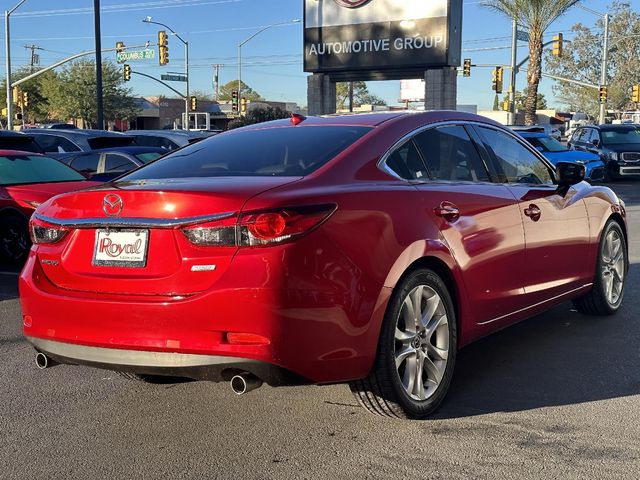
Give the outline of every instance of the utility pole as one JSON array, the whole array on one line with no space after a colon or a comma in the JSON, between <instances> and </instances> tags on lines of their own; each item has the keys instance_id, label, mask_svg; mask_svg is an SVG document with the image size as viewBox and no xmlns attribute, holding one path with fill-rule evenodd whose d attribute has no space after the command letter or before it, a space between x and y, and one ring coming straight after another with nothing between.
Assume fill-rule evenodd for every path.
<instances>
[{"instance_id":1,"label":"utility pole","mask_svg":"<svg viewBox=\"0 0 640 480\"><path fill-rule=\"evenodd\" d=\"M37 50L44 50L44 49L34 44L30 45L25 45L24 47L25 49L29 49L31 50L30 61L30 71L32 74L36 65L39 65L39 55L34 52Z\"/></svg>"},{"instance_id":2,"label":"utility pole","mask_svg":"<svg viewBox=\"0 0 640 480\"><path fill-rule=\"evenodd\" d=\"M518 28L516 19L514 17L512 24L512 36L511 69L510 75L509 100L509 115L508 124L515 125L516 119L515 90L516 88L517 72L517 44L518 40L517 35L517 28Z\"/></svg>"},{"instance_id":3,"label":"utility pole","mask_svg":"<svg viewBox=\"0 0 640 480\"><path fill-rule=\"evenodd\" d=\"M95 45L96 81L96 97L97 119L97 123L98 129L104 129L103 93L102 68L101 36L100 19L100 0L94 0Z\"/></svg>"},{"instance_id":4,"label":"utility pole","mask_svg":"<svg viewBox=\"0 0 640 480\"><path fill-rule=\"evenodd\" d=\"M23 4L27 0L22 0L10 10L5 10L4 14L5 18L5 63L6 71L5 69L6 86L7 130L13 130L13 108L11 82L11 67L10 44L10 15Z\"/></svg>"},{"instance_id":5,"label":"utility pole","mask_svg":"<svg viewBox=\"0 0 640 480\"><path fill-rule=\"evenodd\" d=\"M219 99L219 77L220 67L224 65L220 64L215 64L213 66L215 70L213 82L214 91L215 99L216 103Z\"/></svg>"},{"instance_id":6,"label":"utility pole","mask_svg":"<svg viewBox=\"0 0 640 480\"><path fill-rule=\"evenodd\" d=\"M602 86L606 86L608 81L608 60L609 38L609 23L610 17L608 13L604 15L604 35L602 60L601 83ZM599 121L600 125L605 123L606 111L606 101L600 103Z\"/></svg>"}]
</instances>

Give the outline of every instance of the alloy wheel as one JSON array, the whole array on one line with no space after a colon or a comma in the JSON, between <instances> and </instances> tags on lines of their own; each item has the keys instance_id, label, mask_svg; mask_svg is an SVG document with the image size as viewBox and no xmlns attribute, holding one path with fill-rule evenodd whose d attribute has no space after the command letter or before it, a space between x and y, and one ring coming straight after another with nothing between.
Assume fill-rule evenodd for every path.
<instances>
[{"instance_id":1,"label":"alloy wheel","mask_svg":"<svg viewBox=\"0 0 640 480\"><path fill-rule=\"evenodd\" d=\"M395 363L398 374L405 391L412 399L421 401L429 398L435 393L443 379L447 364L449 353L449 326L444 303L436 291L429 286L417 285L406 297L403 303L396 323L395 336Z\"/></svg>"},{"instance_id":2,"label":"alloy wheel","mask_svg":"<svg viewBox=\"0 0 640 480\"><path fill-rule=\"evenodd\" d=\"M602 282L604 287L604 291L607 302L611 305L615 305L621 297L624 284L625 272L625 254L622 240L618 231L614 230L610 230L605 239L602 252L601 267Z\"/></svg>"}]
</instances>

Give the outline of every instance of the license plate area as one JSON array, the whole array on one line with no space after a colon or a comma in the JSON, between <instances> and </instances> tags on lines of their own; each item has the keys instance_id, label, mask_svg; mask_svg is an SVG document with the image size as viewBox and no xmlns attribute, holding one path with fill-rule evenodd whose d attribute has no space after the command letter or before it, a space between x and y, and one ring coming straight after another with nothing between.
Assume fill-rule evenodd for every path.
<instances>
[{"instance_id":1,"label":"license plate area","mask_svg":"<svg viewBox=\"0 0 640 480\"><path fill-rule=\"evenodd\" d=\"M141 229L98 229L96 232L92 265L97 266L104 266L128 268L145 268L147 261L149 230Z\"/></svg>"}]
</instances>

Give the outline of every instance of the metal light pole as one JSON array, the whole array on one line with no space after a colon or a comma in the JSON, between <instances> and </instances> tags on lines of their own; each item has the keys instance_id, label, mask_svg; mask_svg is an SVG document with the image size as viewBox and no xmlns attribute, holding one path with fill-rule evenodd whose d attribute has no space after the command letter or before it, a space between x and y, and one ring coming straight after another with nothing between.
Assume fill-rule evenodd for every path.
<instances>
[{"instance_id":1,"label":"metal light pole","mask_svg":"<svg viewBox=\"0 0 640 480\"><path fill-rule=\"evenodd\" d=\"M5 52L6 60L5 64L6 70L5 69L6 81L6 97L7 119L7 130L13 130L13 102L11 84L11 71L10 48L10 15L23 4L27 0L21 0L17 5L10 10L5 11Z\"/></svg>"},{"instance_id":2,"label":"metal light pole","mask_svg":"<svg viewBox=\"0 0 640 480\"><path fill-rule=\"evenodd\" d=\"M609 38L609 21L610 19L609 14L604 14L604 31L603 52L601 78L601 85L607 85L608 79L608 60ZM600 103L599 121L600 125L605 123L606 111L606 101Z\"/></svg>"},{"instance_id":3,"label":"metal light pole","mask_svg":"<svg viewBox=\"0 0 640 480\"><path fill-rule=\"evenodd\" d=\"M141 21L145 23L159 25L164 27L169 30L172 34L184 44L185 48L185 68L186 84L185 107L185 117L183 123L183 130L189 130L189 112L190 108L189 85L190 78L189 75L189 43L185 40L176 32L172 28L167 25L163 23L152 20L152 17L147 17Z\"/></svg>"},{"instance_id":4,"label":"metal light pole","mask_svg":"<svg viewBox=\"0 0 640 480\"><path fill-rule=\"evenodd\" d=\"M96 85L96 100L97 122L97 128L102 131L105 127L104 118L103 89L102 60L100 9L100 0L94 0L94 21L95 43Z\"/></svg>"},{"instance_id":5,"label":"metal light pole","mask_svg":"<svg viewBox=\"0 0 640 480\"><path fill-rule=\"evenodd\" d=\"M600 86L607 86L608 78L609 34L609 27L610 15L607 13L602 13L584 6L584 5L578 3L576 6L587 12L599 17L602 17L604 22L604 32L602 60ZM600 102L599 123L601 124L605 124L606 108L606 102Z\"/></svg>"},{"instance_id":6,"label":"metal light pole","mask_svg":"<svg viewBox=\"0 0 640 480\"><path fill-rule=\"evenodd\" d=\"M242 67L242 47L251 40L261 33L273 27L297 23L300 23L300 19L294 19L289 21L281 22L269 25L259 30L249 37L243 41L238 44L238 88L237 86L238 94L238 111L241 115L241 104L242 98L241 89L242 81L241 83Z\"/></svg>"},{"instance_id":7,"label":"metal light pole","mask_svg":"<svg viewBox=\"0 0 640 480\"><path fill-rule=\"evenodd\" d=\"M515 91L516 87L517 73L517 44L518 40L517 35L517 22L514 17L512 24L512 41L511 64L511 71L509 97L509 118L508 123L515 126L516 118Z\"/></svg>"}]
</instances>

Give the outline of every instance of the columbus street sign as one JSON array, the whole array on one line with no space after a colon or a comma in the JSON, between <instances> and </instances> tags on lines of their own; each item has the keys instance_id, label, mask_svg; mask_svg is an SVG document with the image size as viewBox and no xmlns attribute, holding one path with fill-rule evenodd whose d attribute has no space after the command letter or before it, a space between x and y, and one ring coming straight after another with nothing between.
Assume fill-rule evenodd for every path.
<instances>
[{"instance_id":1,"label":"columbus street sign","mask_svg":"<svg viewBox=\"0 0 640 480\"><path fill-rule=\"evenodd\" d=\"M131 51L119 52L116 57L118 63L124 63L132 61L147 60L151 60L155 59L155 50L146 48L148 49Z\"/></svg>"}]
</instances>

